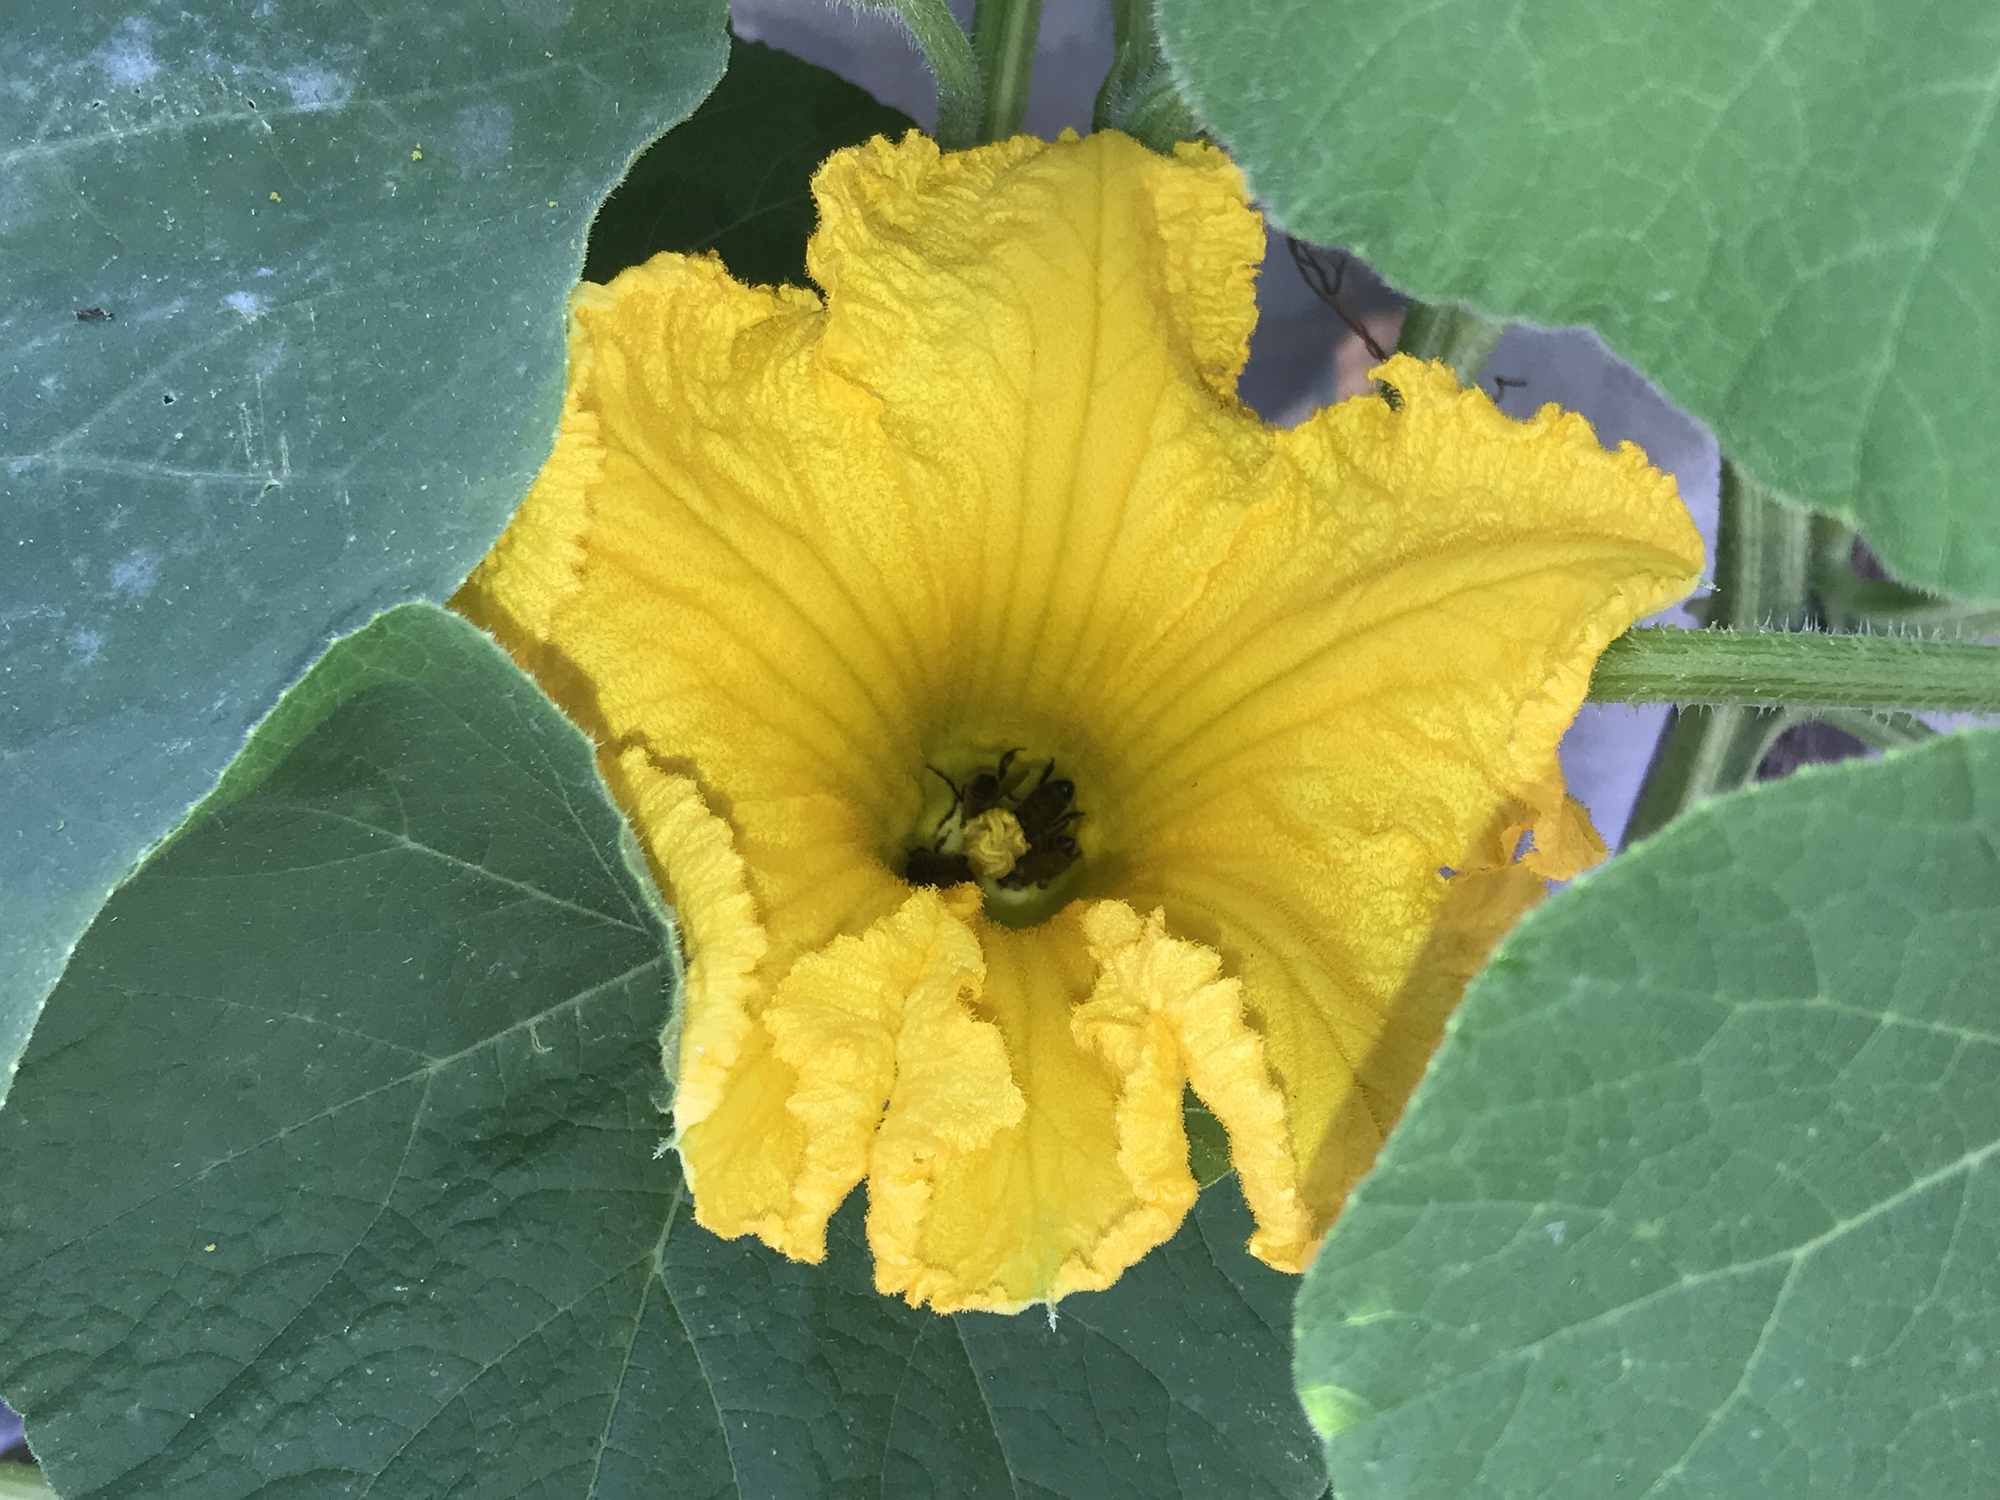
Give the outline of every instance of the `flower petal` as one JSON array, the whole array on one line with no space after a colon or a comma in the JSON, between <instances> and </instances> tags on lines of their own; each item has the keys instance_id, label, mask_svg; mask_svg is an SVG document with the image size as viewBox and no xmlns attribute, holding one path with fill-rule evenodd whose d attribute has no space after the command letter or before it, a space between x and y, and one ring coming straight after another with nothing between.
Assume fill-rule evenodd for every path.
<instances>
[{"instance_id":1,"label":"flower petal","mask_svg":"<svg viewBox=\"0 0 2000 1500\"><path fill-rule=\"evenodd\" d=\"M590 343L573 324L568 347L569 372L563 407L552 449L505 533L454 595L451 606L498 637L530 671L538 671L556 608L581 586L588 494L601 476L605 456L595 413L587 408L583 393L589 384Z\"/></svg>"},{"instance_id":2,"label":"flower petal","mask_svg":"<svg viewBox=\"0 0 2000 1500\"><path fill-rule=\"evenodd\" d=\"M711 259L660 257L576 298L577 339L591 351L579 397L607 452L588 496L583 583L554 613L550 633L577 676L562 704L605 741L648 746L660 761L696 768L705 792L731 824L772 943L762 979L766 993L799 956L894 909L905 893L882 858L919 804L912 690L923 666L881 571L881 531L843 527L843 496L881 492L877 448L811 367L821 312L808 293L740 287Z\"/></svg>"},{"instance_id":3,"label":"flower petal","mask_svg":"<svg viewBox=\"0 0 2000 1500\"><path fill-rule=\"evenodd\" d=\"M1165 334L1183 359L1219 396L1233 396L1255 320L1255 273L1265 245L1262 222L1246 208L1242 174L1222 152L1191 142L1164 158L1120 133L1047 142L1023 135L974 151L946 153L922 135L877 139L829 158L812 184L821 215L807 265L833 309L827 357L860 373L909 419L921 416L923 402L897 400L897 387L911 392L992 372L996 364L1086 383L1075 394L1104 397L1089 381L1092 349L1078 350L1080 332L1129 338L1127 349ZM950 322L914 331L912 313L921 309ZM1111 326L1115 313L1136 312L1123 330Z\"/></svg>"},{"instance_id":4,"label":"flower petal","mask_svg":"<svg viewBox=\"0 0 2000 1500\"><path fill-rule=\"evenodd\" d=\"M1113 837L1125 900L1169 911L1176 932L1217 950L1236 977L1282 1084L1317 1235L1396 1117L1416 1073L1403 1064L1412 1035L1427 1049L1437 1029L1406 1014L1435 988L1421 971L1432 933L1471 876L1508 867L1520 831L1534 834L1533 868L1567 874L1602 848L1563 791L1556 744L1583 697L1597 652L1636 618L1687 592L1701 563L1700 544L1668 480L1631 447L1606 454L1582 419L1550 411L1514 424L1439 368L1398 357L1380 372L1401 394L1399 410L1375 399L1344 403L1276 441L1278 460L1264 498L1245 509L1229 562L1206 576L1195 613L1122 686L1127 745L1106 800L1122 811ZM1311 1241L1280 1251L1278 1235L1266 1244L1272 1264L1301 1266Z\"/></svg>"},{"instance_id":5,"label":"flower petal","mask_svg":"<svg viewBox=\"0 0 2000 1500\"><path fill-rule=\"evenodd\" d=\"M648 746L659 764L693 770L711 807L730 822L770 939L766 989L801 956L892 911L904 892L892 873L923 805L922 765L945 745L1029 738L1087 777L1108 751L1094 701L1125 669L1128 645L1186 609L1185 564L1212 566L1230 546L1230 524L1211 518L1210 496L1264 461L1268 440L1231 394L1247 348L1262 230L1226 157L1197 146L1170 160L1111 134L1055 143L1022 140L946 157L920 135L837 154L815 182L823 216L811 263L830 297L736 285L715 260L663 256L576 296L565 442L592 460L574 484L553 466L515 522L521 550L561 544L531 571L511 563L515 532L460 597L601 743Z\"/></svg>"},{"instance_id":6,"label":"flower petal","mask_svg":"<svg viewBox=\"0 0 2000 1500\"><path fill-rule=\"evenodd\" d=\"M798 1079L785 1105L804 1131L805 1149L791 1193L793 1207L780 1250L814 1262L823 1256L826 1221L884 1151L903 1161L971 1151L1021 1116L1022 1104L998 1030L971 1012L986 968L969 920L978 897L963 886L954 893L917 889L897 912L875 923L862 937L843 937L794 964L762 1015L778 1056ZM878 1124L889 1141L877 1143Z\"/></svg>"},{"instance_id":7,"label":"flower petal","mask_svg":"<svg viewBox=\"0 0 2000 1500\"><path fill-rule=\"evenodd\" d=\"M1123 902L1094 902L1084 915L1084 929L1101 972L1089 1000L1072 1014L1072 1031L1124 1080L1119 1102L1121 1152L1133 1179L1187 1172L1188 1149L1183 1120L1182 1085L1188 1085L1229 1133L1233 1165L1258 1226L1251 1248L1266 1258L1312 1236L1311 1217L1298 1191L1299 1175L1282 1098L1269 1071L1261 1039L1244 1018L1240 981L1220 977L1221 957L1211 949L1170 937L1161 911L1143 919Z\"/></svg>"},{"instance_id":8,"label":"flower petal","mask_svg":"<svg viewBox=\"0 0 2000 1500\"><path fill-rule=\"evenodd\" d=\"M754 1022L761 998L754 975L769 946L727 825L709 811L692 779L659 770L643 748L632 747L617 755L599 757L614 795L638 830L656 878L674 907L686 960L678 1034L671 1023L662 1039L664 1067L678 1081L674 1098L675 1140L695 1203L697 1222L725 1237L755 1232L775 1244L785 1240L792 1213L792 1191L806 1151L803 1126L784 1109L797 1084L789 1066L773 1055L768 1033Z\"/></svg>"},{"instance_id":9,"label":"flower petal","mask_svg":"<svg viewBox=\"0 0 2000 1500\"><path fill-rule=\"evenodd\" d=\"M679 1029L663 1038L667 1074L678 1079L674 1111L682 1129L711 1115L752 1027L753 974L769 946L727 825L710 813L692 779L660 771L642 749L630 748L604 764L610 789L639 834L656 880L674 908L686 961Z\"/></svg>"},{"instance_id":10,"label":"flower petal","mask_svg":"<svg viewBox=\"0 0 2000 1500\"><path fill-rule=\"evenodd\" d=\"M1113 133L1049 143L1022 138L972 152L942 154L922 136L874 143L832 157L814 181L822 215L808 264L829 297L820 365L871 395L907 506L937 523L920 536L898 522L937 588L926 593L914 579L902 592L922 608L915 634L934 663L940 737L978 740L1028 737L1069 764L1087 762L1103 730L1093 708L1097 685L1123 671L1126 650L1187 602L1159 583L1222 555L1229 529L1208 519L1212 494L1267 451L1261 428L1233 399L1254 316L1254 271L1263 250L1263 226L1245 204L1240 174L1219 152L1189 145L1169 160Z\"/></svg>"},{"instance_id":11,"label":"flower petal","mask_svg":"<svg viewBox=\"0 0 2000 1500\"><path fill-rule=\"evenodd\" d=\"M955 1057L932 1047L898 1055L899 1078L871 1167L869 1233L878 1289L943 1312L971 1309L1007 1312L1105 1286L1176 1229L1196 1195L1182 1138L1176 1155L1143 1087L1132 1109L1121 1111L1121 1078L1071 1032L1071 1010L1089 996L1098 976L1078 907L1072 907L1045 924L1025 931L981 925L988 974L979 1006L1001 1033L1026 1112L976 1150L942 1149L935 1124L962 1090ZM1179 1129L1177 1082L1171 1130Z\"/></svg>"},{"instance_id":12,"label":"flower petal","mask_svg":"<svg viewBox=\"0 0 2000 1500\"><path fill-rule=\"evenodd\" d=\"M1667 482L1631 451L1607 456L1575 418L1512 424L1438 370L1400 359L1384 369L1402 402L1352 401L1285 435L1268 432L1235 401L1263 232L1225 159L1193 146L1168 160L1106 135L945 155L918 136L838 154L815 181L823 220L808 260L828 296L736 286L715 261L665 256L577 296L564 434L514 528L460 596L600 743L624 805L661 824L653 856L669 889L740 926L731 937L684 911L691 963L679 1139L702 1224L817 1256L827 1215L866 1164L879 1285L939 1307L1015 1307L1107 1283L1177 1225L1192 1196L1177 1108L1183 1077L1225 1118L1268 1261L1297 1267L1402 1104L1471 965L1541 885L1602 851L1564 787L1554 749L1607 639L1688 585L1700 551ZM924 806L924 763L1029 743L1060 760L1085 814L1075 888L1085 900L1031 931L973 921L986 978L965 949L963 893L913 892L898 876Z\"/></svg>"},{"instance_id":13,"label":"flower petal","mask_svg":"<svg viewBox=\"0 0 2000 1500\"><path fill-rule=\"evenodd\" d=\"M776 798L838 790L870 805L880 796L866 772L901 745L907 708L904 653L889 643L867 595L829 563L819 531L826 519L818 484L837 463L841 435L818 405L808 355L819 325L817 303L806 294L740 287L716 261L662 256L576 298L575 318L593 352L584 409L594 411L607 452L601 478L590 494L584 585L555 621L561 643L596 687L595 713L611 737L636 736L701 766L730 765L750 734L760 750L752 773L724 793Z\"/></svg>"}]
</instances>

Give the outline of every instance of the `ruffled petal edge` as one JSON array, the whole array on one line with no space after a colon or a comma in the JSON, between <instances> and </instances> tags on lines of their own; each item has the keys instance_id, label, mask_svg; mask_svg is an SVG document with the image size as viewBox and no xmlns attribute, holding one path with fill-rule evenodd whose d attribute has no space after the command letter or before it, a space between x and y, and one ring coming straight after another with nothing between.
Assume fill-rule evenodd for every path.
<instances>
[{"instance_id":1,"label":"ruffled petal edge","mask_svg":"<svg viewBox=\"0 0 2000 1500\"><path fill-rule=\"evenodd\" d=\"M662 1037L663 1067L669 1080L677 1080L673 1106L677 1136L712 1114L754 1022L751 1001L757 990L755 974L769 944L728 825L711 812L693 779L660 770L642 747L624 749L606 768L616 798L637 830L656 879L676 914L686 965L679 1019L670 1022Z\"/></svg>"},{"instance_id":2,"label":"ruffled petal edge","mask_svg":"<svg viewBox=\"0 0 2000 1500\"><path fill-rule=\"evenodd\" d=\"M1262 1039L1245 1017L1240 981L1221 975L1222 959L1211 948L1171 936L1160 909L1143 918L1124 902L1093 902L1082 921L1101 974L1090 998L1072 1017L1072 1032L1121 1076L1119 1157L1136 1184L1152 1184L1162 1202L1179 1206L1154 1243L1171 1235L1195 1197L1182 1112L1182 1087L1186 1085L1228 1131L1233 1166L1256 1225L1249 1249L1271 1265L1300 1270L1315 1242L1310 1213L1300 1193L1299 1169L1283 1098L1265 1060Z\"/></svg>"}]
</instances>

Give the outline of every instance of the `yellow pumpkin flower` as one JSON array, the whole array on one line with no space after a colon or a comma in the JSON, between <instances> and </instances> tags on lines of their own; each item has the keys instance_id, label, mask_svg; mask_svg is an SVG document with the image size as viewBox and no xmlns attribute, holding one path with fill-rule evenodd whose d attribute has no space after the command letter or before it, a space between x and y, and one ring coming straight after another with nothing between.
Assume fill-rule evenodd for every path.
<instances>
[{"instance_id":1,"label":"yellow pumpkin flower","mask_svg":"<svg viewBox=\"0 0 2000 1500\"><path fill-rule=\"evenodd\" d=\"M1228 159L1197 145L1164 157L1104 134L945 153L918 135L841 152L820 169L809 270L823 293L738 285L714 258L666 255L575 295L569 390L555 450L513 525L458 596L587 731L679 917L689 964L681 1025L665 1039L678 1146L698 1223L817 1261L834 1210L864 1178L877 1286L938 1309L1015 1309L1104 1285L1173 1233L1195 1198L1181 1113L1190 1087L1226 1129L1261 1260L1300 1270L1410 1093L1468 976L1550 876L1569 875L1603 851L1561 780L1556 751L1604 643L1692 586L1702 550L1671 483L1630 446L1608 454L1573 414L1512 422L1441 368L1398 356L1378 372L1400 399L1356 399L1274 432L1237 400L1264 232Z\"/></svg>"}]
</instances>

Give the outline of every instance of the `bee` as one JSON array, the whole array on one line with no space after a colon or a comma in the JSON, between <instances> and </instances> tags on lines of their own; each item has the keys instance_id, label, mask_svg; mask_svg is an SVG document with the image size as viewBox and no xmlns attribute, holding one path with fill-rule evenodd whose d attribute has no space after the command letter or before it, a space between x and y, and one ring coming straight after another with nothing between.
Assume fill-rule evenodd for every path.
<instances>
[{"instance_id":1,"label":"bee","mask_svg":"<svg viewBox=\"0 0 2000 1500\"><path fill-rule=\"evenodd\" d=\"M1020 752L1020 746L1005 751L993 769L978 772L968 780L962 792L954 786L962 819L968 822L983 813L1008 801L1007 784L1013 761Z\"/></svg>"},{"instance_id":2,"label":"bee","mask_svg":"<svg viewBox=\"0 0 2000 1500\"><path fill-rule=\"evenodd\" d=\"M1044 885L1067 870L1081 855L1071 829L1085 816L1074 805L1075 783L1055 775L1053 757L1042 768L1039 776L1024 790L1016 790L1016 761L1022 750L1016 747L1006 750L993 765L975 772L960 784L933 765L924 767L947 787L952 799L933 829L930 844L911 847L904 856L903 878L913 885L946 887L977 878L966 853L945 847L952 834L991 810L1001 809L1013 815L1030 846L1011 871L996 882L1002 889L1019 890Z\"/></svg>"},{"instance_id":3,"label":"bee","mask_svg":"<svg viewBox=\"0 0 2000 1500\"><path fill-rule=\"evenodd\" d=\"M972 881L974 877L968 858L962 853L951 853L919 846L908 851L903 878L913 886L949 887Z\"/></svg>"},{"instance_id":4,"label":"bee","mask_svg":"<svg viewBox=\"0 0 2000 1500\"><path fill-rule=\"evenodd\" d=\"M1044 885L1067 870L1080 857L1080 848L1068 830L1084 816L1073 804L1075 789L1073 781L1053 777L1054 763L1052 758L1034 785L1014 801L1013 811L1031 847L999 883L1006 890Z\"/></svg>"},{"instance_id":5,"label":"bee","mask_svg":"<svg viewBox=\"0 0 2000 1500\"><path fill-rule=\"evenodd\" d=\"M1028 852L1017 861L1012 871L997 882L1003 889L1016 890L1045 885L1066 871L1080 856L1080 850L1074 838L1066 834L1059 834L1048 840L1032 844Z\"/></svg>"},{"instance_id":6,"label":"bee","mask_svg":"<svg viewBox=\"0 0 2000 1500\"><path fill-rule=\"evenodd\" d=\"M1034 786L1014 803L1013 810L1026 836L1034 844L1060 832L1083 816L1072 804L1075 791L1074 783L1065 778L1051 779L1054 763L1051 759Z\"/></svg>"},{"instance_id":7,"label":"bee","mask_svg":"<svg viewBox=\"0 0 2000 1500\"><path fill-rule=\"evenodd\" d=\"M926 769L939 778L951 792L952 800L935 825L930 844L913 846L905 854L903 879L916 886L947 887L964 883L974 878L969 861L963 853L946 851L944 847L953 819L964 803L965 790L935 767L926 765Z\"/></svg>"}]
</instances>

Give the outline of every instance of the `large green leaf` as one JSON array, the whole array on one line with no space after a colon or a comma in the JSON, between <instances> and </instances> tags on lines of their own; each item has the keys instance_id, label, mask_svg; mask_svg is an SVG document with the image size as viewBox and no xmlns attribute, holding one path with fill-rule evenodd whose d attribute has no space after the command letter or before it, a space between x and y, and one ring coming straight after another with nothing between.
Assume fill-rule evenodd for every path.
<instances>
[{"instance_id":1,"label":"large green leaf","mask_svg":"<svg viewBox=\"0 0 2000 1500\"><path fill-rule=\"evenodd\" d=\"M1471 990L1403 1121L1327 1240L1297 1305L1299 1382L1341 1498L1679 1496L1691 1500L1991 1494L2000 1424L2000 1286L1993 1269L2000 1210L2000 734L1953 736L1880 763L1844 765L1710 803L1554 899L1519 928Z\"/></svg>"},{"instance_id":2,"label":"large green leaf","mask_svg":"<svg viewBox=\"0 0 2000 1500\"><path fill-rule=\"evenodd\" d=\"M1313 1496L1323 1483L1315 1443L1289 1390L1286 1323L1294 1282L1247 1259L1248 1217L1231 1183L1206 1195L1179 1236L1106 1293L1064 1301L1056 1318L936 1317L873 1294L857 1197L835 1221L828 1264L810 1268L697 1229L663 1135L658 1042L678 968L667 929L596 777L589 746L490 643L452 615L411 604L338 646L286 700L212 799L108 904L81 943L30 1043L0 1128L0 1383L62 1495L119 1496L732 1496Z\"/></svg>"},{"instance_id":3,"label":"large green leaf","mask_svg":"<svg viewBox=\"0 0 2000 1500\"><path fill-rule=\"evenodd\" d=\"M723 65L723 0L596 0L583 4L441 0L382 12L295 0L84 0L13 8L0 37L0 343L7 350L0 432L8 536L0 552L0 910L0 1063L10 1065L71 945L113 882L203 794L254 723L329 641L395 600L446 593L490 544L547 451L563 382L563 308L590 214L638 147L697 104Z\"/></svg>"},{"instance_id":4,"label":"large green leaf","mask_svg":"<svg viewBox=\"0 0 2000 1500\"><path fill-rule=\"evenodd\" d=\"M716 251L736 278L752 283L805 283L805 246L818 218L809 190L811 175L829 153L879 134L899 136L914 125L908 117L831 72L777 49L738 39L732 45L728 69L718 87L688 120L641 155L592 225L585 277L600 282L660 251Z\"/></svg>"},{"instance_id":5,"label":"large green leaf","mask_svg":"<svg viewBox=\"0 0 2000 1500\"><path fill-rule=\"evenodd\" d=\"M1165 43L1190 101L1248 170L1253 187L1287 228L1318 241L1351 245L1410 294L1543 324L1588 323L1717 431L1726 452L1792 500L1853 518L1904 579L1969 595L2000 596L2000 426L1990 420L2000 348L2000 9L1987 0L1944 0L1915 9L1878 0L1767 4L1698 0L1644 6L1589 0L1444 0L1421 6L1264 0L1159 0Z\"/></svg>"}]
</instances>

